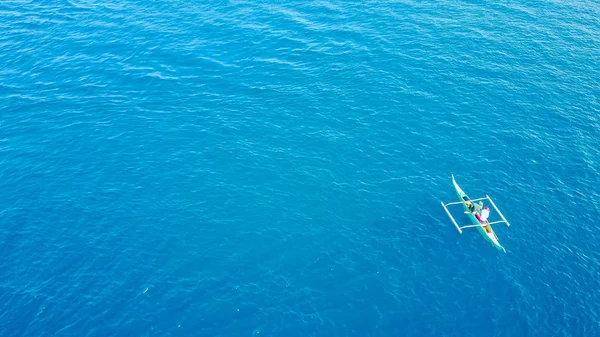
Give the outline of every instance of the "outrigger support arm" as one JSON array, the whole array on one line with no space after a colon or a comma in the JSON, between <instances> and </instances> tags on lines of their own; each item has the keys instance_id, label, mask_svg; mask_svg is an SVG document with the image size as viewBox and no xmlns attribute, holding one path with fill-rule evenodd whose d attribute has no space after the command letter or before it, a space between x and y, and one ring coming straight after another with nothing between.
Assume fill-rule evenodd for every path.
<instances>
[{"instance_id":1,"label":"outrigger support arm","mask_svg":"<svg viewBox=\"0 0 600 337\"><path fill-rule=\"evenodd\" d=\"M490 224L491 223L482 223L480 224L470 225L466 225L462 227L459 228L463 229L465 228L480 227L484 227Z\"/></svg>"},{"instance_id":2,"label":"outrigger support arm","mask_svg":"<svg viewBox=\"0 0 600 337\"><path fill-rule=\"evenodd\" d=\"M456 222L449 211L446 207L447 205L446 206L442 201L441 204L452 221L453 223L456 227L460 234L462 234L462 232L461 228ZM454 203L449 203L448 205L453 204Z\"/></svg>"},{"instance_id":3,"label":"outrigger support arm","mask_svg":"<svg viewBox=\"0 0 600 337\"><path fill-rule=\"evenodd\" d=\"M503 220L507 225L509 228L510 226L510 224L505 218L501 212L497 207L490 197L488 196L490 195L486 195L486 197L490 202L498 213Z\"/></svg>"},{"instance_id":4,"label":"outrigger support arm","mask_svg":"<svg viewBox=\"0 0 600 337\"><path fill-rule=\"evenodd\" d=\"M442 203L442 205L447 206L452 205L463 204L463 202L451 202L446 204Z\"/></svg>"},{"instance_id":5,"label":"outrigger support arm","mask_svg":"<svg viewBox=\"0 0 600 337\"><path fill-rule=\"evenodd\" d=\"M510 223L506 219L494 203L492 199L486 194L486 197L469 200L473 202L483 200L488 200L492 205L502 219L502 220L497 221L471 225L459 226L447 208L447 206L454 205L463 204L463 202L452 202L444 204L442 201L441 204L451 220L461 235L462 233L462 229L476 227L484 227L490 225L501 223L505 223L506 225L510 227Z\"/></svg>"}]
</instances>

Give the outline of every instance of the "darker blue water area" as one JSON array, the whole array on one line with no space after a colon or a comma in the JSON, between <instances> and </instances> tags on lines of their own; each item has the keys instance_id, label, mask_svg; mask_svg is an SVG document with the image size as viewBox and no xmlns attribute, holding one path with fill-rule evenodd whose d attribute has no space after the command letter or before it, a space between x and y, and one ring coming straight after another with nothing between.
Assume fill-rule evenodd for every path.
<instances>
[{"instance_id":1,"label":"darker blue water area","mask_svg":"<svg viewBox=\"0 0 600 337\"><path fill-rule=\"evenodd\" d=\"M499 4L383 2L209 2L155 1L151 3L72 1L5 1L0 4L0 322L1 336L600 336L598 237L595 220L600 216L598 182L600 126L600 6L593 3L524 2L512 1ZM495 249L473 228L459 234L439 203L457 201L451 175L472 199L490 195L512 225L493 227L507 254ZM461 226L469 222L460 207L450 208Z\"/></svg>"}]
</instances>

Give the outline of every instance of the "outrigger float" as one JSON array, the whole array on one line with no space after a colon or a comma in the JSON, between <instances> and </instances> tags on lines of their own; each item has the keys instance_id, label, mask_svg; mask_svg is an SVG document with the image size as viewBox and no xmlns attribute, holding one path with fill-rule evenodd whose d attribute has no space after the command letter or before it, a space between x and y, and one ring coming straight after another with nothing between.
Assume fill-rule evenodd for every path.
<instances>
[{"instance_id":1,"label":"outrigger float","mask_svg":"<svg viewBox=\"0 0 600 337\"><path fill-rule=\"evenodd\" d=\"M462 229L475 227L487 241L489 241L493 246L499 250L506 251L499 242L497 237L491 225L500 223L504 223L510 227L510 223L505 218L493 201L487 194L486 197L474 199L470 199L462 189L458 186L452 174L452 180L458 197L460 201L459 202L441 203L446 212L456 227L460 234L462 234ZM471 212L469 205L471 205L478 201L482 201L483 200L488 200L501 218L501 220L490 222L486 220L482 222L480 220L479 214ZM448 206L462 204L465 212L471 220L472 225L459 226L447 207Z\"/></svg>"}]
</instances>

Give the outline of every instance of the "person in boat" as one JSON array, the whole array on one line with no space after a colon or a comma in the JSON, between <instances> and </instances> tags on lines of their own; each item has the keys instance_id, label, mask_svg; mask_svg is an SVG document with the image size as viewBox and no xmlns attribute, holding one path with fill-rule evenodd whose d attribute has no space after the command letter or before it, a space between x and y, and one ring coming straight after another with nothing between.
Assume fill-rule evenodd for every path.
<instances>
[{"instance_id":1,"label":"person in boat","mask_svg":"<svg viewBox=\"0 0 600 337\"><path fill-rule=\"evenodd\" d=\"M481 211L480 220L482 222L487 222L487 221L489 217L490 212L490 208L487 206Z\"/></svg>"},{"instance_id":2,"label":"person in boat","mask_svg":"<svg viewBox=\"0 0 600 337\"><path fill-rule=\"evenodd\" d=\"M465 204L470 211L473 207L473 204L471 200L466 196L463 196L462 198L465 203Z\"/></svg>"},{"instance_id":3,"label":"person in boat","mask_svg":"<svg viewBox=\"0 0 600 337\"><path fill-rule=\"evenodd\" d=\"M481 201L478 203L474 203L469 200L465 200L465 203L468 209L468 211L464 213L477 214L478 214L481 209L483 208L483 204Z\"/></svg>"},{"instance_id":4,"label":"person in boat","mask_svg":"<svg viewBox=\"0 0 600 337\"><path fill-rule=\"evenodd\" d=\"M486 223L489 216L490 211L489 207L486 206L481 212L482 213L475 213L475 216L477 220L481 223Z\"/></svg>"}]
</instances>

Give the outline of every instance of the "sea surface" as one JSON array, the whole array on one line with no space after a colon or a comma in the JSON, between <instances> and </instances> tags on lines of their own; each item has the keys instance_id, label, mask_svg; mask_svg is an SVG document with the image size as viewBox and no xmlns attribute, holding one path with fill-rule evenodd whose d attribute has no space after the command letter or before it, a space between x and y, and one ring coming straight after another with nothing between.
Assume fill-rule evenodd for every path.
<instances>
[{"instance_id":1,"label":"sea surface","mask_svg":"<svg viewBox=\"0 0 600 337\"><path fill-rule=\"evenodd\" d=\"M600 63L600 4L595 1L215 1L41 0L0 2L0 336L255 336L374 336L600 336ZM456 201L451 175L472 198L490 195L512 226L494 226L507 254L493 248L474 228L459 234L439 203ZM470 221L456 205L451 210L461 225Z\"/></svg>"}]
</instances>

